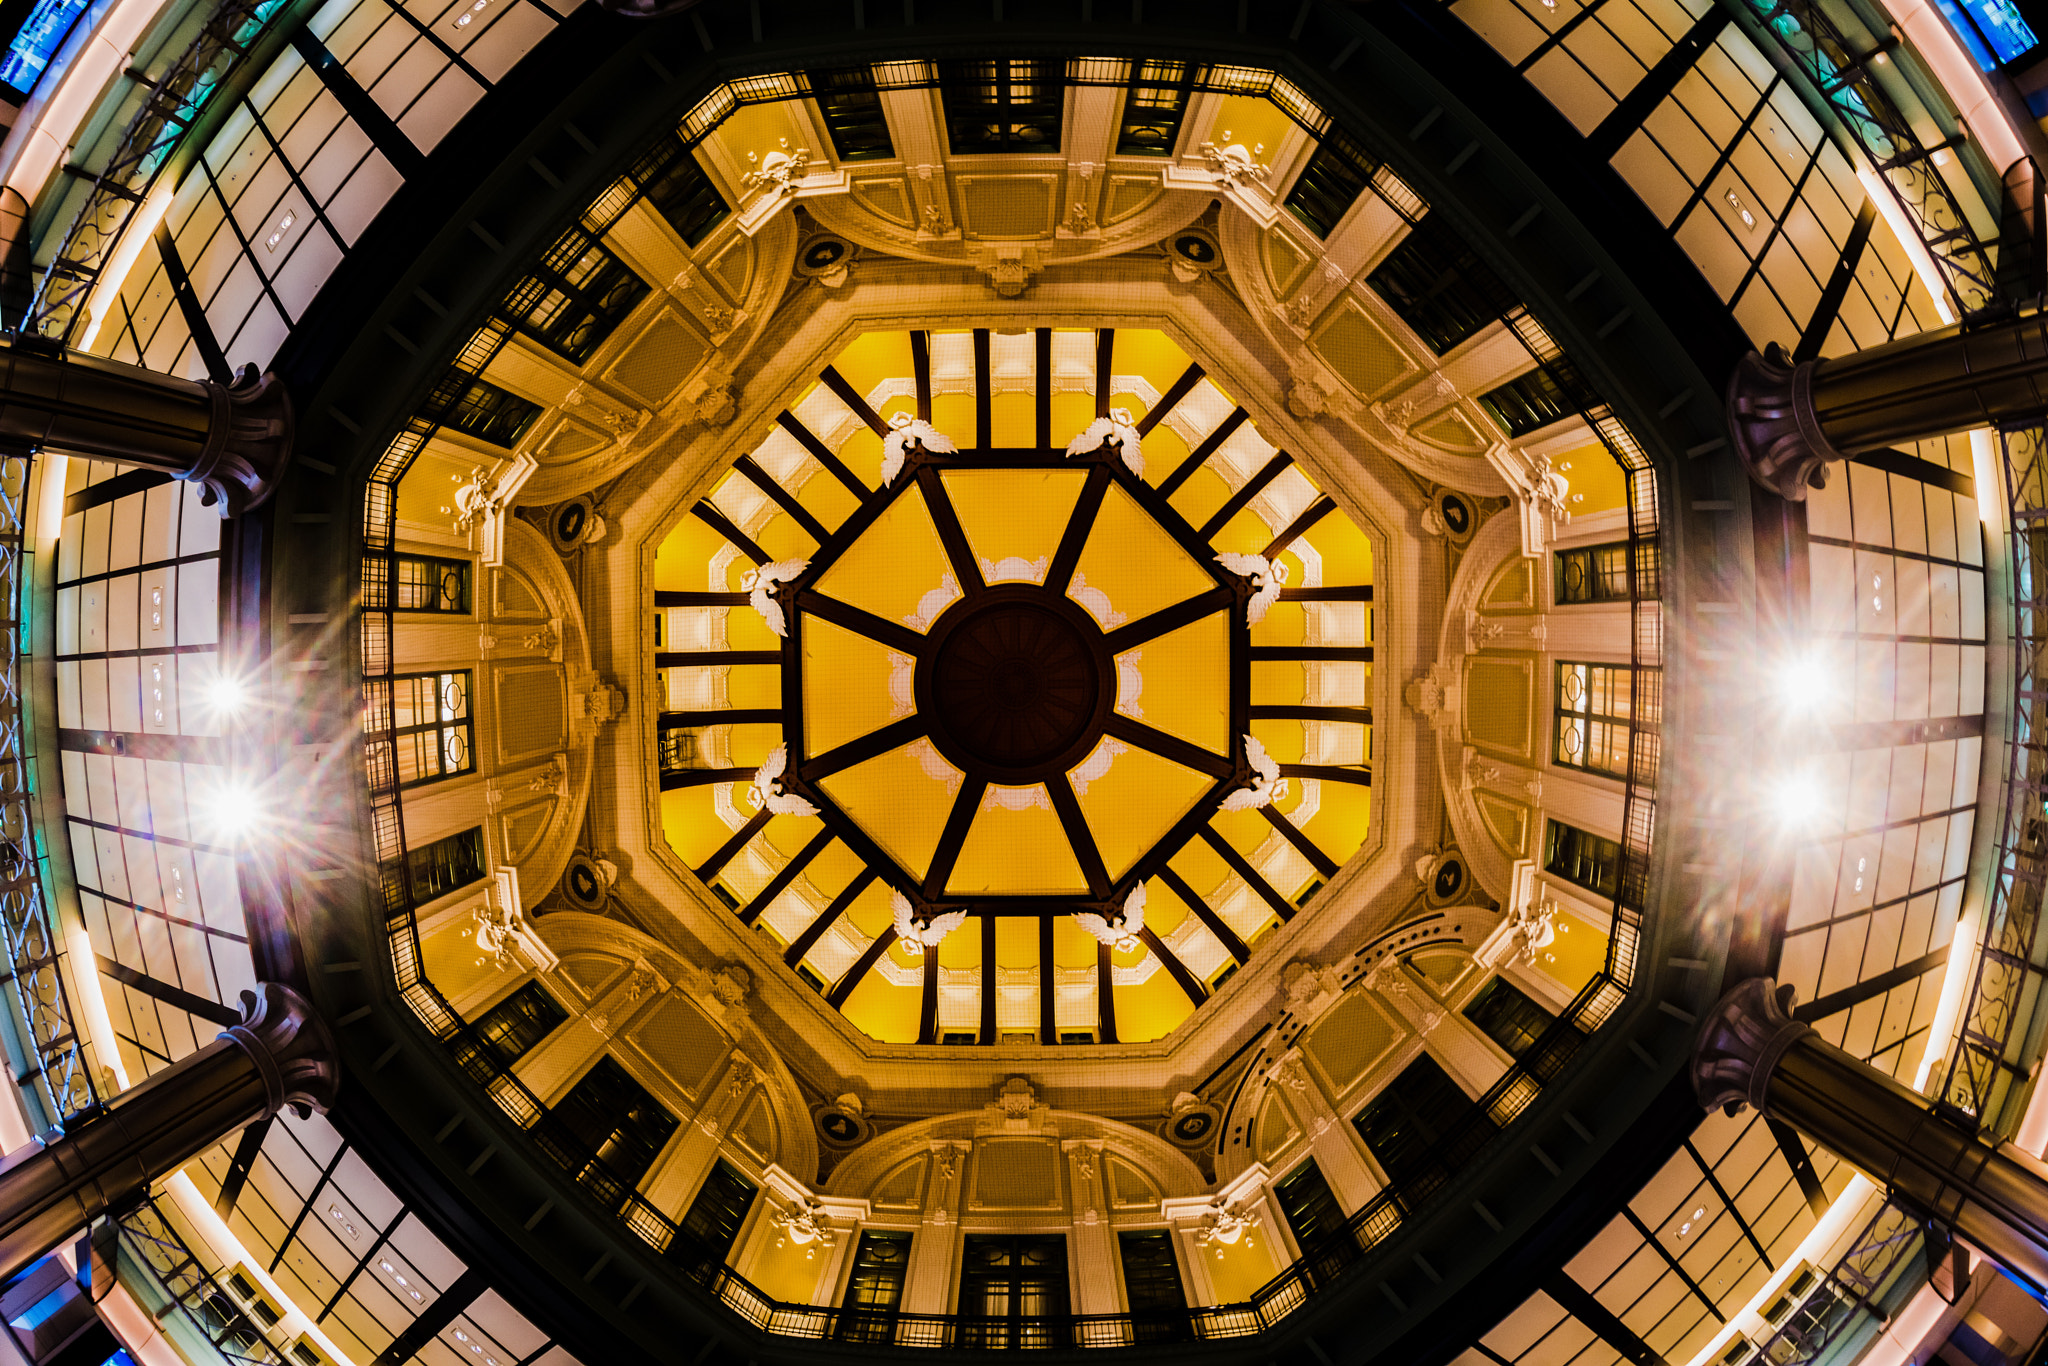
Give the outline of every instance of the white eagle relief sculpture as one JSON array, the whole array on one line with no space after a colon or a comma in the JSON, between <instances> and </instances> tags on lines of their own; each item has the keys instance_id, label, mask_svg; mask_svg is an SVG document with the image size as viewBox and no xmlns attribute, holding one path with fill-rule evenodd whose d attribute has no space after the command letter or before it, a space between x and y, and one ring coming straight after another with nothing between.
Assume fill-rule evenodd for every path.
<instances>
[{"instance_id":1,"label":"white eagle relief sculpture","mask_svg":"<svg viewBox=\"0 0 2048 1366\"><path fill-rule=\"evenodd\" d=\"M771 751L755 775L750 793L756 804L774 815L816 816L819 810L805 799L789 791L782 780L788 764L787 744L783 744Z\"/></svg>"},{"instance_id":2,"label":"white eagle relief sculpture","mask_svg":"<svg viewBox=\"0 0 2048 1366\"><path fill-rule=\"evenodd\" d=\"M1144 912L1147 896L1145 884L1139 881L1132 889L1123 903L1123 919L1114 926L1103 916L1094 912L1080 911L1074 912L1072 917L1077 924L1102 943L1114 947L1124 941L1136 939L1145 926Z\"/></svg>"},{"instance_id":3,"label":"white eagle relief sculpture","mask_svg":"<svg viewBox=\"0 0 2048 1366\"><path fill-rule=\"evenodd\" d=\"M958 449L953 440L938 431L928 422L900 411L890 417L889 422L892 429L883 441L883 457L880 470L883 487L889 487L901 471L905 462L907 445L913 441L930 454L953 454Z\"/></svg>"},{"instance_id":4,"label":"white eagle relief sculpture","mask_svg":"<svg viewBox=\"0 0 2048 1366\"><path fill-rule=\"evenodd\" d=\"M1233 791L1222 800L1221 809L1229 811L1255 810L1285 798L1289 790L1289 780L1281 775L1279 765L1255 737L1245 735L1247 758L1254 772L1251 786Z\"/></svg>"},{"instance_id":5,"label":"white eagle relief sculpture","mask_svg":"<svg viewBox=\"0 0 2048 1366\"><path fill-rule=\"evenodd\" d=\"M1260 555L1223 552L1214 557L1226 570L1252 581L1257 590L1247 605L1247 624L1256 625L1263 621L1288 579L1289 571L1284 563L1267 559Z\"/></svg>"},{"instance_id":6,"label":"white eagle relief sculpture","mask_svg":"<svg viewBox=\"0 0 2048 1366\"><path fill-rule=\"evenodd\" d=\"M964 908L935 915L927 922L921 924L913 916L913 909L909 900L902 892L892 890L891 899L894 929L905 947L917 946L918 950L939 945L947 935L964 923L968 913Z\"/></svg>"},{"instance_id":7,"label":"white eagle relief sculpture","mask_svg":"<svg viewBox=\"0 0 2048 1366\"><path fill-rule=\"evenodd\" d=\"M1068 444L1065 452L1070 458L1091 453L1108 441L1116 445L1123 462L1134 476L1143 478L1144 466L1139 435L1129 409L1113 407L1106 416L1098 418Z\"/></svg>"},{"instance_id":8,"label":"white eagle relief sculpture","mask_svg":"<svg viewBox=\"0 0 2048 1366\"><path fill-rule=\"evenodd\" d=\"M787 635L787 625L782 605L776 600L775 593L779 585L795 579L805 571L809 563L807 559L774 562L748 572L741 580L741 587L749 593L749 603L761 616L772 633L784 639Z\"/></svg>"}]
</instances>

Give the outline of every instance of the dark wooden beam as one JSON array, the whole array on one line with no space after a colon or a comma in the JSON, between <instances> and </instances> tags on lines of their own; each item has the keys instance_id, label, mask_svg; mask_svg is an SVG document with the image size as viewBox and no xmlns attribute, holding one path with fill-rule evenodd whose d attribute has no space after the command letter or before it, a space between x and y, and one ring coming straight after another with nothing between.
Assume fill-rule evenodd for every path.
<instances>
[{"instance_id":1,"label":"dark wooden beam","mask_svg":"<svg viewBox=\"0 0 2048 1366\"><path fill-rule=\"evenodd\" d=\"M696 878L708 885L722 870L765 826L771 818L771 814L765 807L749 818L705 863L694 869Z\"/></svg>"},{"instance_id":2,"label":"dark wooden beam","mask_svg":"<svg viewBox=\"0 0 2048 1366\"><path fill-rule=\"evenodd\" d=\"M865 395L860 393L833 367L828 365L819 372L819 380L835 394L878 436L887 436L891 429L887 421L870 404Z\"/></svg>"},{"instance_id":3,"label":"dark wooden beam","mask_svg":"<svg viewBox=\"0 0 2048 1366\"><path fill-rule=\"evenodd\" d=\"M1225 501L1200 528L1198 533L1205 541L1211 539L1218 533L1261 492L1293 464L1292 457L1284 452L1279 452L1232 494Z\"/></svg>"},{"instance_id":4,"label":"dark wooden beam","mask_svg":"<svg viewBox=\"0 0 2048 1366\"><path fill-rule=\"evenodd\" d=\"M916 396L917 415L920 420L930 423L932 410L932 380L929 331L920 329L912 331L910 335Z\"/></svg>"},{"instance_id":5,"label":"dark wooden beam","mask_svg":"<svg viewBox=\"0 0 2048 1366\"><path fill-rule=\"evenodd\" d=\"M927 637L902 625L811 589L799 594L794 605L795 610L827 621L870 638L893 649L915 656L923 651Z\"/></svg>"},{"instance_id":6,"label":"dark wooden beam","mask_svg":"<svg viewBox=\"0 0 2048 1366\"><path fill-rule=\"evenodd\" d=\"M1097 942L1098 1019L1098 1043L1113 1044L1118 1042L1113 991L1113 962L1111 946Z\"/></svg>"},{"instance_id":7,"label":"dark wooden beam","mask_svg":"<svg viewBox=\"0 0 2048 1366\"><path fill-rule=\"evenodd\" d=\"M1150 433L1195 386L1203 378L1205 373L1199 364L1191 364L1136 424L1136 429L1141 438Z\"/></svg>"},{"instance_id":8,"label":"dark wooden beam","mask_svg":"<svg viewBox=\"0 0 2048 1366\"><path fill-rule=\"evenodd\" d=\"M661 712L658 716L658 730L729 724L767 724L780 722L783 714L779 708L752 708L745 709L705 710L681 712Z\"/></svg>"},{"instance_id":9,"label":"dark wooden beam","mask_svg":"<svg viewBox=\"0 0 2048 1366\"><path fill-rule=\"evenodd\" d=\"M1374 598L1373 585L1358 585L1352 586L1334 585L1307 587L1283 587L1280 596L1281 601L1355 601L1372 602Z\"/></svg>"},{"instance_id":10,"label":"dark wooden beam","mask_svg":"<svg viewBox=\"0 0 2048 1366\"><path fill-rule=\"evenodd\" d=\"M919 1043L926 1045L937 1043L939 983L938 952L937 946L927 946L923 955L924 969L920 1018Z\"/></svg>"},{"instance_id":11,"label":"dark wooden beam","mask_svg":"<svg viewBox=\"0 0 2048 1366\"><path fill-rule=\"evenodd\" d=\"M1252 646L1247 657L1253 661L1297 662L1343 661L1358 661L1371 662L1373 658L1373 646Z\"/></svg>"},{"instance_id":12,"label":"dark wooden beam","mask_svg":"<svg viewBox=\"0 0 2048 1366\"><path fill-rule=\"evenodd\" d=\"M1371 725L1373 720L1372 708L1368 707L1327 706L1312 704L1253 704L1249 709L1250 720L1312 720L1346 722Z\"/></svg>"},{"instance_id":13,"label":"dark wooden beam","mask_svg":"<svg viewBox=\"0 0 2048 1366\"><path fill-rule=\"evenodd\" d=\"M925 466L917 471L917 481L943 548L964 594L971 597L984 591L986 586L979 566L937 467Z\"/></svg>"},{"instance_id":14,"label":"dark wooden beam","mask_svg":"<svg viewBox=\"0 0 2048 1366\"><path fill-rule=\"evenodd\" d=\"M1232 606L1235 596L1228 588L1219 585L1200 594L1159 610L1105 633L1104 644L1112 655L1124 652Z\"/></svg>"},{"instance_id":15,"label":"dark wooden beam","mask_svg":"<svg viewBox=\"0 0 2048 1366\"><path fill-rule=\"evenodd\" d=\"M1284 921L1291 920L1297 909L1291 902L1267 881L1230 843L1210 827L1204 826L1200 832L1200 838Z\"/></svg>"},{"instance_id":16,"label":"dark wooden beam","mask_svg":"<svg viewBox=\"0 0 2048 1366\"><path fill-rule=\"evenodd\" d=\"M1371 768L1333 765L1283 764L1279 766L1283 777L1332 781L1364 786L1372 786Z\"/></svg>"},{"instance_id":17,"label":"dark wooden beam","mask_svg":"<svg viewBox=\"0 0 2048 1366\"><path fill-rule=\"evenodd\" d=\"M974 378L976 397L976 430L975 447L985 450L993 446L992 422L991 332L986 328L975 328L972 335Z\"/></svg>"},{"instance_id":18,"label":"dark wooden beam","mask_svg":"<svg viewBox=\"0 0 2048 1366\"><path fill-rule=\"evenodd\" d=\"M1195 448L1157 489L1161 497L1170 498L1202 465L1249 417L1248 411L1240 406L1230 414L1206 437Z\"/></svg>"},{"instance_id":19,"label":"dark wooden beam","mask_svg":"<svg viewBox=\"0 0 2048 1366\"><path fill-rule=\"evenodd\" d=\"M867 975L895 938L893 929L886 928L867 947L856 961L842 976L827 994L827 1002L836 1009L841 1008L852 992Z\"/></svg>"},{"instance_id":20,"label":"dark wooden beam","mask_svg":"<svg viewBox=\"0 0 2048 1366\"><path fill-rule=\"evenodd\" d=\"M1095 465L1090 471L1053 559L1044 585L1048 591L1057 594L1066 592L1113 477L1107 465Z\"/></svg>"},{"instance_id":21,"label":"dark wooden beam","mask_svg":"<svg viewBox=\"0 0 2048 1366\"><path fill-rule=\"evenodd\" d=\"M774 902L835 837L829 828L815 834L783 868L779 870L765 887L736 913L740 923L752 926L767 906Z\"/></svg>"},{"instance_id":22,"label":"dark wooden beam","mask_svg":"<svg viewBox=\"0 0 2048 1366\"><path fill-rule=\"evenodd\" d=\"M1249 960L1249 949L1240 936L1170 867L1162 866L1156 875L1204 924L1236 962L1241 965Z\"/></svg>"},{"instance_id":23,"label":"dark wooden beam","mask_svg":"<svg viewBox=\"0 0 2048 1366\"><path fill-rule=\"evenodd\" d=\"M1140 929L1137 937L1146 945L1172 975L1193 1004L1198 1007L1207 999L1208 993L1205 985L1173 953L1150 927L1146 926Z\"/></svg>"},{"instance_id":24,"label":"dark wooden beam","mask_svg":"<svg viewBox=\"0 0 2048 1366\"><path fill-rule=\"evenodd\" d=\"M830 538L830 533L818 518L791 493L777 482L748 455L741 455L733 467L756 486L766 496L794 520L817 544L822 545Z\"/></svg>"},{"instance_id":25,"label":"dark wooden beam","mask_svg":"<svg viewBox=\"0 0 2048 1366\"><path fill-rule=\"evenodd\" d=\"M969 774L964 776L961 790L957 794L927 869L921 889L922 896L928 903L941 900L987 788L986 779Z\"/></svg>"},{"instance_id":26,"label":"dark wooden beam","mask_svg":"<svg viewBox=\"0 0 2048 1366\"><path fill-rule=\"evenodd\" d=\"M1227 777L1233 770L1233 761L1119 712L1113 712L1105 724L1105 733L1142 747L1183 766L1217 779Z\"/></svg>"},{"instance_id":27,"label":"dark wooden beam","mask_svg":"<svg viewBox=\"0 0 2048 1366\"><path fill-rule=\"evenodd\" d=\"M991 1046L997 1041L997 1022L996 922L993 917L982 916L981 921L980 1011L979 1041L982 1045Z\"/></svg>"},{"instance_id":28,"label":"dark wooden beam","mask_svg":"<svg viewBox=\"0 0 2048 1366\"><path fill-rule=\"evenodd\" d=\"M1258 809L1272 827L1309 862L1325 880L1335 876L1339 865L1283 813L1269 804Z\"/></svg>"},{"instance_id":29,"label":"dark wooden beam","mask_svg":"<svg viewBox=\"0 0 2048 1366\"><path fill-rule=\"evenodd\" d=\"M1090 826L1082 812L1067 776L1058 772L1045 781L1052 804L1075 855L1091 896L1098 899L1106 899L1111 893L1111 882Z\"/></svg>"},{"instance_id":30,"label":"dark wooden beam","mask_svg":"<svg viewBox=\"0 0 2048 1366\"><path fill-rule=\"evenodd\" d=\"M274 1117L265 1117L243 1129L214 1204L215 1213L224 1220L232 1214L270 1131Z\"/></svg>"},{"instance_id":31,"label":"dark wooden beam","mask_svg":"<svg viewBox=\"0 0 2048 1366\"><path fill-rule=\"evenodd\" d=\"M797 771L806 783L815 783L832 774L865 762L913 741L926 733L928 722L917 714L898 720L798 764Z\"/></svg>"},{"instance_id":32,"label":"dark wooden beam","mask_svg":"<svg viewBox=\"0 0 2048 1366\"><path fill-rule=\"evenodd\" d=\"M1053 366L1052 328L1042 327L1035 330L1035 418L1036 440L1040 448L1050 450L1054 445L1051 422L1054 364Z\"/></svg>"},{"instance_id":33,"label":"dark wooden beam","mask_svg":"<svg viewBox=\"0 0 2048 1366\"><path fill-rule=\"evenodd\" d=\"M736 651L721 651L685 652L661 651L655 654L655 667L660 668L683 667L712 667L750 665L779 665L783 662L781 650Z\"/></svg>"},{"instance_id":34,"label":"dark wooden beam","mask_svg":"<svg viewBox=\"0 0 2048 1366\"><path fill-rule=\"evenodd\" d=\"M835 452L789 411L785 410L777 416L776 422L814 457L829 472L858 499L865 500L872 490L841 461Z\"/></svg>"},{"instance_id":35,"label":"dark wooden beam","mask_svg":"<svg viewBox=\"0 0 2048 1366\"><path fill-rule=\"evenodd\" d=\"M1291 524L1277 535L1263 552L1264 557L1270 560L1276 557L1336 508L1335 502L1325 495L1320 497Z\"/></svg>"},{"instance_id":36,"label":"dark wooden beam","mask_svg":"<svg viewBox=\"0 0 2048 1366\"><path fill-rule=\"evenodd\" d=\"M1111 401L1113 382L1112 374L1114 341L1114 329L1103 328L1097 330L1095 377L1096 418L1107 416Z\"/></svg>"},{"instance_id":37,"label":"dark wooden beam","mask_svg":"<svg viewBox=\"0 0 2048 1366\"><path fill-rule=\"evenodd\" d=\"M801 962L820 937L844 914L847 909L876 879L877 875L872 868L863 867L817 917L794 939L784 955L785 963L793 968ZM885 945L890 933L886 929L880 939Z\"/></svg>"},{"instance_id":38,"label":"dark wooden beam","mask_svg":"<svg viewBox=\"0 0 2048 1366\"><path fill-rule=\"evenodd\" d=\"M758 567L772 562L772 558L765 549L745 534L720 511L707 501L699 501L692 510L694 515L737 547Z\"/></svg>"},{"instance_id":39,"label":"dark wooden beam","mask_svg":"<svg viewBox=\"0 0 2048 1366\"><path fill-rule=\"evenodd\" d=\"M664 791L685 789L728 782L751 782L755 771L742 768L712 768L702 769L662 770L659 776L659 788Z\"/></svg>"},{"instance_id":40,"label":"dark wooden beam","mask_svg":"<svg viewBox=\"0 0 2048 1366\"><path fill-rule=\"evenodd\" d=\"M1057 998L1055 943L1055 916L1042 916L1039 920L1039 1042L1045 1046L1058 1043L1056 1006Z\"/></svg>"},{"instance_id":41,"label":"dark wooden beam","mask_svg":"<svg viewBox=\"0 0 2048 1366\"><path fill-rule=\"evenodd\" d=\"M654 596L656 608L698 606L738 606L748 604L750 594L741 591L723 592L714 591L656 590Z\"/></svg>"},{"instance_id":42,"label":"dark wooden beam","mask_svg":"<svg viewBox=\"0 0 2048 1366\"><path fill-rule=\"evenodd\" d=\"M160 980L109 957L96 954L94 959L101 974L155 1000L210 1023L225 1027L240 1024L243 1018L240 1010Z\"/></svg>"}]
</instances>

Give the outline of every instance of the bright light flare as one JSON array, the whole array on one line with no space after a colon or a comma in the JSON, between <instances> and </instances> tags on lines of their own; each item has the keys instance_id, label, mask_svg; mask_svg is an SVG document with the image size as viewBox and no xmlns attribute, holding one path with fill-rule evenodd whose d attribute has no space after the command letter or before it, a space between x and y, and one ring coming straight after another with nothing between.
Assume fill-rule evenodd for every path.
<instances>
[{"instance_id":1,"label":"bright light flare","mask_svg":"<svg viewBox=\"0 0 2048 1366\"><path fill-rule=\"evenodd\" d=\"M1778 672L1778 688L1782 702L1789 711L1800 713L1817 712L1837 699L1838 691L1835 673L1818 657L1812 655L1796 656L1785 663Z\"/></svg>"},{"instance_id":2,"label":"bright light flare","mask_svg":"<svg viewBox=\"0 0 2048 1366\"><path fill-rule=\"evenodd\" d=\"M1802 832L1817 826L1825 815L1827 800L1823 787L1816 775L1810 771L1802 769L1779 774L1770 784L1769 804L1780 826L1791 831Z\"/></svg>"},{"instance_id":3,"label":"bright light flare","mask_svg":"<svg viewBox=\"0 0 2048 1366\"><path fill-rule=\"evenodd\" d=\"M218 717L229 718L239 716L250 699L250 689L242 678L224 674L215 677L206 687L204 696L207 707Z\"/></svg>"},{"instance_id":4,"label":"bright light flare","mask_svg":"<svg viewBox=\"0 0 2048 1366\"><path fill-rule=\"evenodd\" d=\"M203 822L201 836L240 841L256 833L267 823L268 815L256 790L245 782L230 780L213 789L202 798L200 815Z\"/></svg>"}]
</instances>

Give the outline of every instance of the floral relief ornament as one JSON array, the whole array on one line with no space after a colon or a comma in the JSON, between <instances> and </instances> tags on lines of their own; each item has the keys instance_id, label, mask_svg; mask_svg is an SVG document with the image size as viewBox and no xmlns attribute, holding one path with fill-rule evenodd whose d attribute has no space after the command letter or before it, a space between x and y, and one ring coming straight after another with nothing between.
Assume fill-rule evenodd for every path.
<instances>
[{"instance_id":1,"label":"floral relief ornament","mask_svg":"<svg viewBox=\"0 0 2048 1366\"><path fill-rule=\"evenodd\" d=\"M777 194L793 193L797 184L806 177L811 153L806 147L791 152L787 137L779 139L779 148L759 157L754 153L748 153L749 164L758 162L757 168L742 175L742 186L747 189L762 188Z\"/></svg>"},{"instance_id":2,"label":"floral relief ornament","mask_svg":"<svg viewBox=\"0 0 2048 1366\"><path fill-rule=\"evenodd\" d=\"M1225 129L1222 134L1224 146L1205 141L1200 152L1220 184L1241 187L1266 180L1268 167L1254 159L1265 151L1262 142L1249 151L1242 144L1231 141L1231 130Z\"/></svg>"}]
</instances>

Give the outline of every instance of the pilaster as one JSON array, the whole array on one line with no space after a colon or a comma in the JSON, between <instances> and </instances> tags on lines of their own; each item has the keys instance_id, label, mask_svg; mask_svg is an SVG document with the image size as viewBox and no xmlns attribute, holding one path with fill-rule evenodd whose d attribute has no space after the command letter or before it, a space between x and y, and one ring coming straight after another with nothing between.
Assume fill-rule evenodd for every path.
<instances>
[{"instance_id":1,"label":"pilaster","mask_svg":"<svg viewBox=\"0 0 2048 1366\"><path fill-rule=\"evenodd\" d=\"M918 1230L913 1239L906 1270L903 1309L911 1313L947 1313L951 1307L952 1274L959 1240L957 1226L968 1152L972 1145L968 1140L944 1140L931 1143L931 1166L926 1186L926 1199Z\"/></svg>"}]
</instances>

